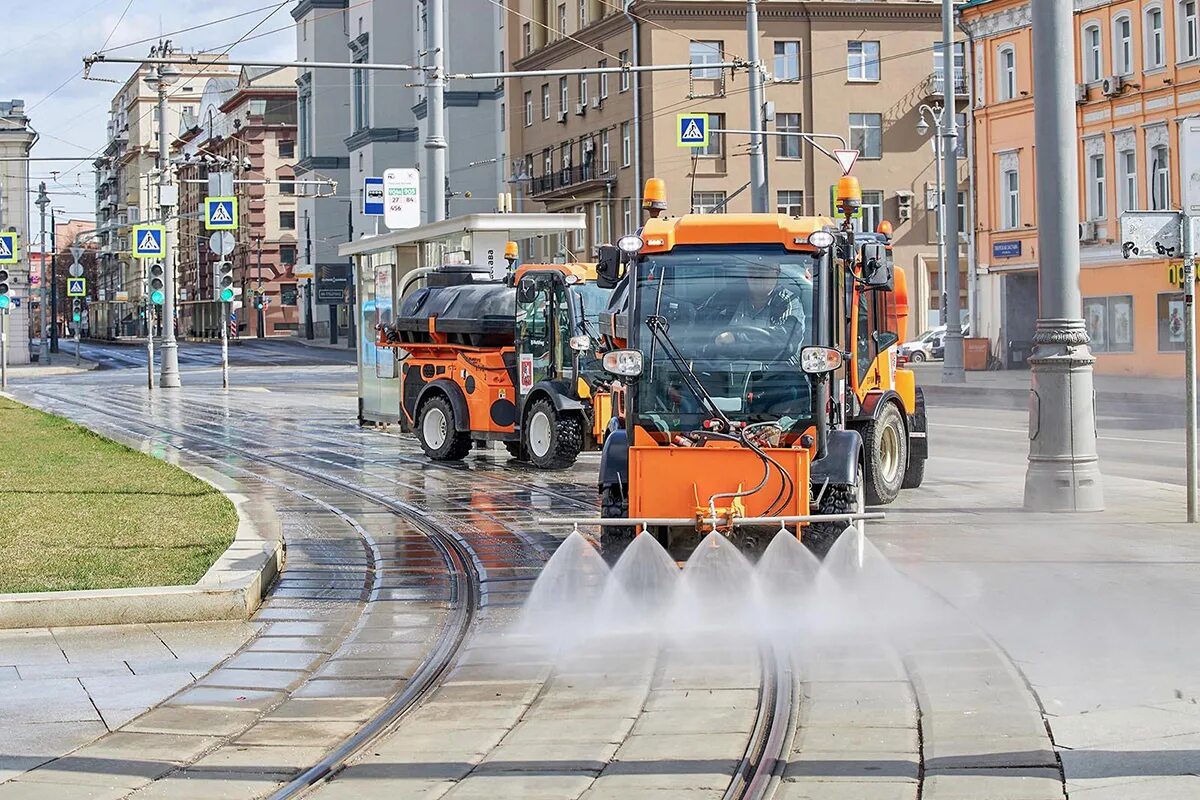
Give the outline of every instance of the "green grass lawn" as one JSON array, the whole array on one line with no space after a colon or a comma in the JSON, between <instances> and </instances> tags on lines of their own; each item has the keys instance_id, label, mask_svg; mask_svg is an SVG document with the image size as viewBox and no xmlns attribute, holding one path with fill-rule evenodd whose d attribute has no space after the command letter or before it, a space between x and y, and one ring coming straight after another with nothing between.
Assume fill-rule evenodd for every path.
<instances>
[{"instance_id":1,"label":"green grass lawn","mask_svg":"<svg viewBox=\"0 0 1200 800\"><path fill-rule=\"evenodd\" d=\"M174 466L101 437L73 423L0 397L0 593L190 584L197 581L233 540L239 522L234 507L218 490Z\"/></svg>"}]
</instances>

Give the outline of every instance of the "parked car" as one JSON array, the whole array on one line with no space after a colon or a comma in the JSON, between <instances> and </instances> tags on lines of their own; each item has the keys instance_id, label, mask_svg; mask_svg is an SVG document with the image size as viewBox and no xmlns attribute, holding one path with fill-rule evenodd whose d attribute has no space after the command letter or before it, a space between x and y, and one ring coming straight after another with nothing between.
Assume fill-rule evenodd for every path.
<instances>
[{"instance_id":1,"label":"parked car","mask_svg":"<svg viewBox=\"0 0 1200 800\"><path fill-rule=\"evenodd\" d=\"M924 332L917 339L901 344L899 348L899 356L913 362L922 362L933 358L932 349L935 341L940 343L945 331L945 326L939 326Z\"/></svg>"},{"instance_id":2,"label":"parked car","mask_svg":"<svg viewBox=\"0 0 1200 800\"><path fill-rule=\"evenodd\" d=\"M945 327L942 326L939 333L932 338L930 342L930 357L934 360L940 360L944 359L945 338ZM962 329L962 337L970 337L969 327L964 325Z\"/></svg>"}]
</instances>

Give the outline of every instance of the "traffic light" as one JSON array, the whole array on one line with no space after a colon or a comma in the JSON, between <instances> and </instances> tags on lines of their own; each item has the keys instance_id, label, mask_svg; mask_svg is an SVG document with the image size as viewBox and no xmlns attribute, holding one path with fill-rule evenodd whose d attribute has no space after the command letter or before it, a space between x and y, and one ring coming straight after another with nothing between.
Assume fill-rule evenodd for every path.
<instances>
[{"instance_id":1,"label":"traffic light","mask_svg":"<svg viewBox=\"0 0 1200 800\"><path fill-rule=\"evenodd\" d=\"M163 305L165 298L164 268L161 262L154 261L149 265L149 292L151 302L156 305Z\"/></svg>"},{"instance_id":2,"label":"traffic light","mask_svg":"<svg viewBox=\"0 0 1200 800\"><path fill-rule=\"evenodd\" d=\"M235 296L233 285L233 263L229 261L221 261L216 265L217 275L217 279L218 299L222 302L231 302Z\"/></svg>"},{"instance_id":3,"label":"traffic light","mask_svg":"<svg viewBox=\"0 0 1200 800\"><path fill-rule=\"evenodd\" d=\"M9 279L10 275L8 270L0 265L0 309L7 309L11 304Z\"/></svg>"},{"instance_id":4,"label":"traffic light","mask_svg":"<svg viewBox=\"0 0 1200 800\"><path fill-rule=\"evenodd\" d=\"M80 298L72 298L72 318L73 322L77 323L81 322L82 312L82 302Z\"/></svg>"}]
</instances>

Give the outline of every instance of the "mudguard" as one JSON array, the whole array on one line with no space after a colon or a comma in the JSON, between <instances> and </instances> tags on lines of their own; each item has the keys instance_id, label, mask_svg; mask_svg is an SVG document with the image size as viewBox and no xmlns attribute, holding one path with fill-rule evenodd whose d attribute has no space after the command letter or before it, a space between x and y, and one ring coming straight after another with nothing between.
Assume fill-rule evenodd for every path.
<instances>
[{"instance_id":1,"label":"mudguard","mask_svg":"<svg viewBox=\"0 0 1200 800\"><path fill-rule=\"evenodd\" d=\"M855 430L833 430L829 432L825 456L814 461L810 469L811 482L815 487L827 482L834 485L853 485L861 462L863 445L861 435Z\"/></svg>"},{"instance_id":2,"label":"mudguard","mask_svg":"<svg viewBox=\"0 0 1200 800\"><path fill-rule=\"evenodd\" d=\"M628 431L624 429L617 429L611 431L605 439L602 451L599 470L599 486L602 492L604 487L614 485L627 486L629 471L628 465L629 445Z\"/></svg>"},{"instance_id":3,"label":"mudguard","mask_svg":"<svg viewBox=\"0 0 1200 800\"><path fill-rule=\"evenodd\" d=\"M875 419L887 401L893 401L899 410L903 413L905 407L902 399L898 393L891 389L884 391L872 391L862 400L862 416Z\"/></svg>"},{"instance_id":4,"label":"mudguard","mask_svg":"<svg viewBox=\"0 0 1200 800\"><path fill-rule=\"evenodd\" d=\"M573 388L564 381L541 381L534 385L526 395L522 406L523 410L530 402L542 395L548 396L557 411L575 411L584 412L590 410L590 404L586 404L571 396Z\"/></svg>"},{"instance_id":5,"label":"mudguard","mask_svg":"<svg viewBox=\"0 0 1200 800\"><path fill-rule=\"evenodd\" d=\"M915 390L915 412L908 416L909 440L909 458L928 459L928 453L926 405L922 388L918 385Z\"/></svg>"},{"instance_id":6,"label":"mudguard","mask_svg":"<svg viewBox=\"0 0 1200 800\"><path fill-rule=\"evenodd\" d=\"M460 431L471 431L471 423L469 411L462 389L453 381L444 378L440 378L431 382L423 388L414 407L418 410L431 393L438 392L446 395L451 404L455 419L455 430Z\"/></svg>"}]
</instances>

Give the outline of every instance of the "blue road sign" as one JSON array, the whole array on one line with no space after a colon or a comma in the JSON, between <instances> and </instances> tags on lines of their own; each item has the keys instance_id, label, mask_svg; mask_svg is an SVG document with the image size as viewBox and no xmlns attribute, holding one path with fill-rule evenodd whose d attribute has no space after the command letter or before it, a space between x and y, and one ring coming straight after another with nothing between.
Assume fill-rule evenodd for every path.
<instances>
[{"instance_id":1,"label":"blue road sign","mask_svg":"<svg viewBox=\"0 0 1200 800\"><path fill-rule=\"evenodd\" d=\"M134 225L132 231L131 239L132 249L132 255L136 258L162 258L166 255L163 245L165 230L163 226L151 225Z\"/></svg>"},{"instance_id":2,"label":"blue road sign","mask_svg":"<svg viewBox=\"0 0 1200 800\"><path fill-rule=\"evenodd\" d=\"M709 143L708 115L701 113L677 114L677 147L706 148Z\"/></svg>"},{"instance_id":3,"label":"blue road sign","mask_svg":"<svg viewBox=\"0 0 1200 800\"><path fill-rule=\"evenodd\" d=\"M373 216L384 216L385 212L384 191L384 179L380 177L365 177L364 181L363 194L363 214Z\"/></svg>"},{"instance_id":4,"label":"blue road sign","mask_svg":"<svg viewBox=\"0 0 1200 800\"><path fill-rule=\"evenodd\" d=\"M238 206L236 197L227 196L223 197L205 197L205 230L235 230L238 226Z\"/></svg>"},{"instance_id":5,"label":"blue road sign","mask_svg":"<svg viewBox=\"0 0 1200 800\"><path fill-rule=\"evenodd\" d=\"M0 264L13 264L18 263L19 259L18 248L18 234L15 232L0 232Z\"/></svg>"},{"instance_id":6,"label":"blue road sign","mask_svg":"<svg viewBox=\"0 0 1200 800\"><path fill-rule=\"evenodd\" d=\"M79 278L67 278L67 297L82 297L86 295L86 279L81 277Z\"/></svg>"}]
</instances>

